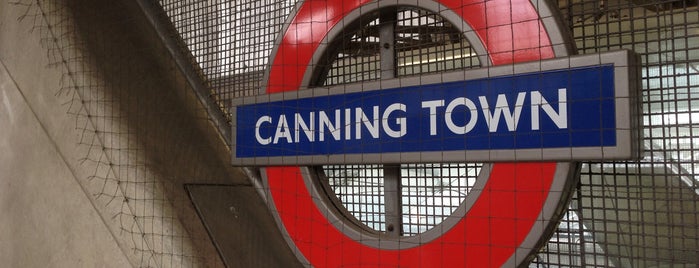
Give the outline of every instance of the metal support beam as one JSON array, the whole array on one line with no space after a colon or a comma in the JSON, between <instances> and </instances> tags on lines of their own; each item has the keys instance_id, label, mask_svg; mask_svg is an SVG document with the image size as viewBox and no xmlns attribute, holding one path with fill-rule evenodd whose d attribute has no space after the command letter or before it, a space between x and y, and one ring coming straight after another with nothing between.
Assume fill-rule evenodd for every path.
<instances>
[{"instance_id":1,"label":"metal support beam","mask_svg":"<svg viewBox=\"0 0 699 268\"><path fill-rule=\"evenodd\" d=\"M396 67L395 35L395 31L397 20L397 11L394 9L388 9L380 14L379 23L379 33L380 49L381 79L388 79L395 78L397 72Z\"/></svg>"},{"instance_id":2,"label":"metal support beam","mask_svg":"<svg viewBox=\"0 0 699 268\"><path fill-rule=\"evenodd\" d=\"M384 203L386 215L385 221L387 234L394 237L399 237L403 234L402 225L402 211L400 165L384 165ZM388 79L395 78L397 73L396 66L395 35L395 31L397 20L397 9L386 9L380 14L379 21L380 60L381 74L381 79Z\"/></svg>"},{"instance_id":3,"label":"metal support beam","mask_svg":"<svg viewBox=\"0 0 699 268\"><path fill-rule=\"evenodd\" d=\"M400 165L384 165L384 203L386 215L385 219L386 223L386 233L397 238L403 234L402 225L403 227L402 216L401 184L400 171Z\"/></svg>"},{"instance_id":4,"label":"metal support beam","mask_svg":"<svg viewBox=\"0 0 699 268\"><path fill-rule=\"evenodd\" d=\"M398 237L402 235L402 213L401 190L400 165L384 165L384 203L386 215L385 220L387 234L394 237ZM390 79L396 77L395 36L395 29L397 21L397 11L394 9L387 9L380 14L379 21L380 60L381 74L381 79Z\"/></svg>"}]
</instances>

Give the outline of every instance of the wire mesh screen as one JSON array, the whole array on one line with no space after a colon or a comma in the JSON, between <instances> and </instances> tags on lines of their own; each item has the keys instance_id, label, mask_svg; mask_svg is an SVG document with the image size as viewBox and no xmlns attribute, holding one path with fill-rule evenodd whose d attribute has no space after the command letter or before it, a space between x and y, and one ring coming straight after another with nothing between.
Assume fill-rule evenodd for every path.
<instances>
[{"instance_id":1,"label":"wire mesh screen","mask_svg":"<svg viewBox=\"0 0 699 268\"><path fill-rule=\"evenodd\" d=\"M643 96L644 156L639 162L583 163L580 184L568 211L556 233L538 255L530 267L548 267L552 265L566 267L693 267L699 264L699 236L697 232L699 220L699 173L697 167L699 153L697 149L699 89L699 12L694 1L559 1L560 8L573 34L579 53L584 54L623 48L634 50L642 56Z\"/></svg>"},{"instance_id":2,"label":"wire mesh screen","mask_svg":"<svg viewBox=\"0 0 699 268\"><path fill-rule=\"evenodd\" d=\"M480 170L480 164L407 164L400 167L401 192L399 197L402 201L403 235L408 236L416 235L424 232L439 224L456 210L474 185ZM327 183L348 213L373 230L380 231L386 231L386 215L384 203L384 168L380 165L329 165L323 167L323 172L328 179Z\"/></svg>"},{"instance_id":3,"label":"wire mesh screen","mask_svg":"<svg viewBox=\"0 0 699 268\"><path fill-rule=\"evenodd\" d=\"M210 90L211 97L218 102L224 113L228 114L226 107L230 107L230 100L237 97L254 95L258 93L266 65L276 37L296 1L258 1L254 0L244 1L190 1L160 0L160 4L185 45L184 50L191 60L199 69Z\"/></svg>"},{"instance_id":4,"label":"wire mesh screen","mask_svg":"<svg viewBox=\"0 0 699 268\"><path fill-rule=\"evenodd\" d=\"M228 177L231 173L210 164L217 161L201 140L214 140L217 133L202 131L198 127L208 125L206 113L183 99L194 100L191 88L173 72L172 58L146 34L148 28L134 3L126 2L40 0L3 2L3 13L8 16L21 15L15 18L17 23L16 42L37 41L42 47L29 47L21 53L37 53L46 55L18 61L39 65L47 64L29 72L39 82L31 91L44 100L42 111L49 126L44 132L53 137L58 155L52 156L70 170L71 186L83 190L78 200L90 203L94 209L80 212L102 220L99 225L92 222L63 221L66 214L59 210L52 216L57 225L79 224L70 228L108 231L112 236L105 243L116 243L121 252L108 252L103 256L77 258L76 266L100 263L121 258L134 267L219 267L223 265L216 256L216 252L182 188L182 183L192 178ZM66 241L65 255L90 255L72 247L75 243L89 244L93 241ZM205 58L198 62L203 69L216 68L217 62ZM197 51L211 49L209 41L197 40ZM46 262L54 265L55 256L41 256ZM207 16L192 14L192 20L199 22ZM29 251L29 258L41 255L39 251ZM36 170L44 169L38 159L34 163ZM57 174L49 180L62 180L65 175ZM63 188L55 188L57 195L64 195ZM190 7L183 7L182 13L189 15ZM39 187L54 188L54 183L50 183ZM13 262L21 267L21 258ZM198 139L195 145L189 142L193 138ZM48 200L45 195L34 198ZM102 237L88 233L90 238ZM15 37L3 35L2 39ZM192 35L184 35L190 41Z\"/></svg>"},{"instance_id":5,"label":"wire mesh screen","mask_svg":"<svg viewBox=\"0 0 699 268\"><path fill-rule=\"evenodd\" d=\"M383 169L378 165L355 165L349 166L341 165L339 166L325 166L324 171L329 180L328 184L347 211L362 223L373 230L382 231L386 230L385 220L384 193L384 186Z\"/></svg>"},{"instance_id":6,"label":"wire mesh screen","mask_svg":"<svg viewBox=\"0 0 699 268\"><path fill-rule=\"evenodd\" d=\"M582 164L579 184L555 233L537 254L529 267L695 267L699 262L699 185L699 151L696 144L699 140L699 14L696 1L594 1L560 0L557 9L572 34L579 55L623 48L632 49L642 56L644 154L642 160L627 162L599 162ZM253 93L259 88L270 51L293 4L289 2L263 1L237 1L231 4L215 4L211 1L173 4L180 1L160 1L175 25L180 25L176 13L187 12L198 5L210 5L215 12L195 16L216 18L225 14L230 20L212 21L210 26L222 32L228 22L230 40L220 37L205 43L205 23L190 19L188 26L177 27L210 84L213 95L225 108L227 99ZM406 8L399 10L396 31L397 76L412 75L481 66L469 44L437 15ZM418 234L438 223L438 219L449 213L457 202L453 197L467 193L478 169L472 165L443 166L436 165L402 166L403 213L410 216L404 219L404 235ZM326 79L316 85L329 85L379 78L376 43L371 30L378 25L375 15L354 29L348 29L344 39L345 48L336 54L329 67L315 66L328 72ZM325 167L337 194L350 211L361 210L362 206L371 205L371 213L355 216L369 227L383 231L382 224L377 222L381 211L380 167L375 166ZM363 182L346 176L348 170L366 172L377 179ZM446 193L440 204L421 201L424 196L440 191ZM210 52L219 42L228 42L233 48L227 52ZM455 180L459 183L451 190L436 190ZM187 36L187 27L201 30L191 30L204 37ZM433 219L425 221L422 212ZM211 62L224 65L214 67Z\"/></svg>"},{"instance_id":7,"label":"wire mesh screen","mask_svg":"<svg viewBox=\"0 0 699 268\"><path fill-rule=\"evenodd\" d=\"M401 166L401 189L403 224L403 233L407 236L420 234L436 226L452 215L455 210L459 207L475 183L480 171L481 164L469 163L471 164L407 164Z\"/></svg>"},{"instance_id":8,"label":"wire mesh screen","mask_svg":"<svg viewBox=\"0 0 699 268\"><path fill-rule=\"evenodd\" d=\"M398 76L434 73L442 71L471 68L481 66L475 52L461 32L439 15L424 10L403 8L399 10L396 31L396 41Z\"/></svg>"},{"instance_id":9,"label":"wire mesh screen","mask_svg":"<svg viewBox=\"0 0 699 268\"><path fill-rule=\"evenodd\" d=\"M460 31L439 15L419 9L411 8L401 8L396 11L397 20L389 23L395 23L395 41L397 76L434 73L442 71L471 68L480 65L475 53ZM380 21L378 13L362 17L356 27L347 27L345 31L332 45L337 51L332 55L328 55L329 65L326 70L319 66L324 81L319 81L316 86L328 86L354 82L375 80L381 78L379 31Z\"/></svg>"},{"instance_id":10,"label":"wire mesh screen","mask_svg":"<svg viewBox=\"0 0 699 268\"><path fill-rule=\"evenodd\" d=\"M328 86L363 81L367 81L380 79L380 47L377 29L379 25L378 13L373 16L363 16L358 23L359 27L346 28L338 39L334 41L332 46L336 47L333 51L338 50L333 55L329 55L327 62L328 67L319 67L327 70L320 71L317 86Z\"/></svg>"},{"instance_id":11,"label":"wire mesh screen","mask_svg":"<svg viewBox=\"0 0 699 268\"><path fill-rule=\"evenodd\" d=\"M397 68L387 67L397 70L396 76L423 74L459 69L479 67L479 62L469 43L457 29L439 15L421 9L404 7L395 10L395 21L380 21L378 12L360 20L358 29L352 28L351 33L342 35L333 43L337 52L326 56L331 60L329 69L320 68L321 76L326 78L322 85L333 85L379 79L382 67L380 60L380 24L393 23ZM400 167L401 190L395 198L402 199L402 234L408 236L422 233L439 224L459 206L474 183L481 164L426 164L424 165L404 165ZM375 185L373 181L360 180L351 185L337 183L347 180L346 175L364 169L363 173L369 172L383 176L383 167L375 165L352 165L348 166L325 166L328 183L336 192L349 212L371 228L378 231L386 231L383 189L383 178L380 185ZM358 194L367 191L381 192L381 198L359 198L359 204L349 200L345 192L354 192ZM381 214L368 220L356 208L381 208Z\"/></svg>"}]
</instances>

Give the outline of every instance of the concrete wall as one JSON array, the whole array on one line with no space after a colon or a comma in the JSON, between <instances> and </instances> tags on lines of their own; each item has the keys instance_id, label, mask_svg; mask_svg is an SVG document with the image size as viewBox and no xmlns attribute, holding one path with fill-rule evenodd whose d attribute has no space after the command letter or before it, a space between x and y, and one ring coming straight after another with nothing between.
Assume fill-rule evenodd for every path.
<instances>
[{"instance_id":1,"label":"concrete wall","mask_svg":"<svg viewBox=\"0 0 699 268\"><path fill-rule=\"evenodd\" d=\"M74 162L77 152L67 148L76 144L74 140L76 133L70 124L71 120L55 95L56 86L63 73L55 68L47 68L49 64L46 49L40 46L38 32L29 32L34 27L31 21L16 21L25 10L1 1L0 6L0 115L0 206L0 262L7 267L101 267L125 267L131 265L106 223L105 215L99 213L91 199L91 195L81 182L80 174L76 172Z\"/></svg>"},{"instance_id":2,"label":"concrete wall","mask_svg":"<svg viewBox=\"0 0 699 268\"><path fill-rule=\"evenodd\" d=\"M134 4L127 1L0 1L0 161L0 267L142 267L215 267L224 266L184 187L188 184L215 184L251 187L242 172L228 165L229 152L215 128L208 120L207 114ZM250 252L243 246L235 254L262 259L268 252ZM259 211L262 218L270 219L268 211ZM238 241L241 246L250 242Z\"/></svg>"},{"instance_id":3,"label":"concrete wall","mask_svg":"<svg viewBox=\"0 0 699 268\"><path fill-rule=\"evenodd\" d=\"M129 266L129 262L105 224L104 219L94 207L78 178L41 122L6 68L2 59L0 69L0 127L0 151L0 217L0 263L9 267L98 267L102 266L121 267Z\"/></svg>"}]
</instances>

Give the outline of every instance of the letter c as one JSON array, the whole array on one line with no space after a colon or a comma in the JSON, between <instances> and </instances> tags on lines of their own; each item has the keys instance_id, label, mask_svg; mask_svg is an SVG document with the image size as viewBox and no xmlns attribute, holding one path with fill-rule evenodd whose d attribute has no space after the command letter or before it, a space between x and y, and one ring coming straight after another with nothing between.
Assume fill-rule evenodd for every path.
<instances>
[{"instance_id":1,"label":"letter c","mask_svg":"<svg viewBox=\"0 0 699 268\"><path fill-rule=\"evenodd\" d=\"M255 135L257 142L261 144L262 145L267 145L271 143L272 139L271 137L265 138L263 139L260 135L260 129L263 122L267 122L271 124L272 120L270 116L265 115L265 116L260 117L257 121L255 127Z\"/></svg>"}]
</instances>

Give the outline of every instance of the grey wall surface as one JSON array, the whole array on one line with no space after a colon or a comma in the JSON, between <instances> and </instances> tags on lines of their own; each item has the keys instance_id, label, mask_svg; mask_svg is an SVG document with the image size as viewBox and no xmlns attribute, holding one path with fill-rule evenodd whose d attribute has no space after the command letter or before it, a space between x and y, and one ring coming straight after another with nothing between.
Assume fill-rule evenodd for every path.
<instances>
[{"instance_id":1,"label":"grey wall surface","mask_svg":"<svg viewBox=\"0 0 699 268\"><path fill-rule=\"evenodd\" d=\"M185 189L186 184L234 185L252 188L244 173L228 164L229 152L199 101L182 77L135 4L125 1L18 1L0 0L0 166L0 263L6 267L219 267L223 264ZM275 252L251 252L246 246L232 249L236 254L262 259ZM236 236L250 241L232 241L237 245L249 245L260 237ZM268 211L259 211L259 217L271 220ZM271 239L283 239L270 232Z\"/></svg>"},{"instance_id":2,"label":"grey wall surface","mask_svg":"<svg viewBox=\"0 0 699 268\"><path fill-rule=\"evenodd\" d=\"M46 50L39 45L38 33L31 33L32 23L21 23L17 21L23 10L2 1L0 7L0 151L0 243L0 263L7 267L125 267L130 265L129 260L106 224L105 215L95 208L90 194L80 181L81 177L75 166L76 151L69 147L75 147L75 132L68 115L55 96L56 85L62 75L59 69L47 68L49 64Z\"/></svg>"},{"instance_id":3,"label":"grey wall surface","mask_svg":"<svg viewBox=\"0 0 699 268\"><path fill-rule=\"evenodd\" d=\"M96 267L102 266L121 267L129 266L129 262L95 208L73 172L42 123L15 83L5 67L3 58L0 68L0 127L0 151L0 214L0 262L9 267L69 267L73 266Z\"/></svg>"}]
</instances>

